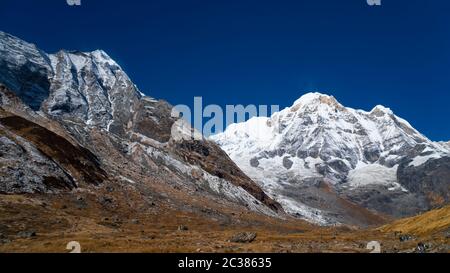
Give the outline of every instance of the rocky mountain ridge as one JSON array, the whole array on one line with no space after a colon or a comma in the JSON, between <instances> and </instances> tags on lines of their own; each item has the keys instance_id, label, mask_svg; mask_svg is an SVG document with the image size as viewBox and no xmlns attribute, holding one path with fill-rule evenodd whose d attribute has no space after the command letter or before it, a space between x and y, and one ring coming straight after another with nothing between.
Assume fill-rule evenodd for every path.
<instances>
[{"instance_id":1,"label":"rocky mountain ridge","mask_svg":"<svg viewBox=\"0 0 450 273\"><path fill-rule=\"evenodd\" d=\"M94 187L112 183L139 188L143 196L151 193L149 181L157 181L194 197L199 195L216 203L225 203L267 215L275 216L283 214L281 206L266 195L263 190L241 171L216 144L207 140L197 141L188 138L172 139L172 130L176 130L180 119L172 117L172 107L167 102L144 96L117 63L101 50L91 52L61 51L55 54L47 54L34 45L0 31L0 66L1 130L2 178L0 182L0 193L54 193L87 187ZM177 196L167 196L168 203Z\"/></svg>"}]
</instances>

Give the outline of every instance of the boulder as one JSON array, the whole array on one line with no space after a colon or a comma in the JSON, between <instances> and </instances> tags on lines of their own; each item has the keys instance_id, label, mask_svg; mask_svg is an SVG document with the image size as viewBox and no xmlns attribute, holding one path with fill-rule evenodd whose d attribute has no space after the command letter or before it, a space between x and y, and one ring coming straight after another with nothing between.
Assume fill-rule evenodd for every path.
<instances>
[{"instance_id":1,"label":"boulder","mask_svg":"<svg viewBox=\"0 0 450 273\"><path fill-rule=\"evenodd\" d=\"M241 232L243 233L239 233L231 237L229 241L233 243L251 243L256 239L257 235L256 233L250 232Z\"/></svg>"}]
</instances>

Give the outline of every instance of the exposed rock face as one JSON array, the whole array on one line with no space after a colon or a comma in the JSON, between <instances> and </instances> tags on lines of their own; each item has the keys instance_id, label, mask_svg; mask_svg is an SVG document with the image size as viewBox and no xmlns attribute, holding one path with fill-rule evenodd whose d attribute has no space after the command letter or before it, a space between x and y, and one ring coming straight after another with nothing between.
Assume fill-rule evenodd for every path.
<instances>
[{"instance_id":1,"label":"exposed rock face","mask_svg":"<svg viewBox=\"0 0 450 273\"><path fill-rule=\"evenodd\" d=\"M0 124L4 127L6 132L17 137L18 145L13 148L19 148L21 142L24 148L24 154L33 162L33 155L36 155L38 163L41 160L44 164L48 164L48 159L50 159L60 167L64 173L68 173L76 180L95 185L102 183L106 177L106 173L100 169L100 165L96 156L86 149L82 147L75 146L65 139L50 131L43 127L18 116L7 116L0 119ZM57 187L72 188L77 186L75 182L68 183L64 180L58 182L58 178L53 179L50 177L44 178L44 184L51 187L52 183ZM26 161L23 161L22 167L26 168ZM5 147L7 151L9 147Z\"/></svg>"},{"instance_id":2,"label":"exposed rock face","mask_svg":"<svg viewBox=\"0 0 450 273\"><path fill-rule=\"evenodd\" d=\"M172 132L180 120L171 116L172 105L143 95L116 62L101 50L92 52L62 51L50 55L19 39L4 33L0 32L0 109L2 114L0 118L0 137L1 167L0 192L9 193L55 192L80 187L87 187L115 181L136 187L145 198L155 193L138 181L151 179L164 182L167 186L193 193L191 197L208 198L215 203L228 203L269 215L275 215L282 210L280 205L264 193L258 185L241 172L238 168L216 144L206 141L191 142L185 139L173 139Z\"/></svg>"},{"instance_id":3,"label":"exposed rock face","mask_svg":"<svg viewBox=\"0 0 450 273\"><path fill-rule=\"evenodd\" d=\"M437 206L442 206L450 202L450 156L439 158L431 159L418 166L413 165L415 161L407 161L401 164L397 174L399 183L409 190L410 192L426 198L428 207L425 207L427 210Z\"/></svg>"},{"instance_id":4,"label":"exposed rock face","mask_svg":"<svg viewBox=\"0 0 450 273\"><path fill-rule=\"evenodd\" d=\"M138 90L121 68L104 51L99 50L89 53L61 51L54 55L48 55L55 74L51 80L50 97L46 100L43 108L48 114L65 119L78 120L83 122L90 126L94 126L100 128L105 129L113 133L123 136L127 130L128 123L132 120L136 109L142 96Z\"/></svg>"},{"instance_id":5,"label":"exposed rock face","mask_svg":"<svg viewBox=\"0 0 450 273\"><path fill-rule=\"evenodd\" d=\"M49 77L52 73L52 68L49 64L49 60L48 55L38 49L35 45L25 42L10 35L0 31L0 82L13 89L19 98L20 98L34 110L38 110L44 100L48 97L50 84Z\"/></svg>"},{"instance_id":6,"label":"exposed rock face","mask_svg":"<svg viewBox=\"0 0 450 273\"><path fill-rule=\"evenodd\" d=\"M7 136L9 133L2 128L0 131L0 149L1 157L0 161L2 166L0 173L2 177L2 182L0 185L0 193L22 193L45 192L51 191L57 189L71 189L75 187L73 180L54 162L43 154L34 146L22 138L17 137Z\"/></svg>"},{"instance_id":7,"label":"exposed rock face","mask_svg":"<svg viewBox=\"0 0 450 273\"><path fill-rule=\"evenodd\" d=\"M93 154L73 141L57 134L49 128L43 127L48 125L43 117L30 115L34 112L26 106L10 91L0 84L0 151L2 166L0 170L2 179L0 185L0 192L9 193L57 192L63 190L70 190L81 186L102 184L107 178L105 171L101 168L99 159ZM35 119L42 120L42 125L35 123Z\"/></svg>"},{"instance_id":8,"label":"exposed rock face","mask_svg":"<svg viewBox=\"0 0 450 273\"><path fill-rule=\"evenodd\" d=\"M375 211L393 216L409 216L428 209L432 206L430 198L425 196L431 193L442 197L442 189L448 190L449 179L433 179L432 171L419 167L429 160L443 158L449 154L442 144L434 143L418 132L406 121L398 117L389 109L382 106L377 106L369 112L344 107L333 97L317 93L311 93L302 97L289 108L275 114L269 118L254 118L245 123L230 125L225 132L212 137L248 176L259 183L267 193L283 205L284 209L291 213L315 222L327 224L343 221L341 216L346 211L334 206L324 207L310 200L321 200L326 203L331 201L323 191L312 191L309 182L314 180L329 184L339 196ZM448 167L442 166L434 170L442 175ZM412 174L422 172L418 179L413 179ZM429 192L413 189L426 187ZM413 166L405 169L410 161ZM425 182L430 178L434 183Z\"/></svg>"},{"instance_id":9,"label":"exposed rock face","mask_svg":"<svg viewBox=\"0 0 450 273\"><path fill-rule=\"evenodd\" d=\"M187 160L190 164L198 165L207 172L212 175L231 182L234 185L242 188L264 204L275 211L283 210L280 205L272 199L268 197L262 189L238 168L228 156L225 152L220 149L215 143L208 141L185 141L176 144L175 149L176 153Z\"/></svg>"}]
</instances>

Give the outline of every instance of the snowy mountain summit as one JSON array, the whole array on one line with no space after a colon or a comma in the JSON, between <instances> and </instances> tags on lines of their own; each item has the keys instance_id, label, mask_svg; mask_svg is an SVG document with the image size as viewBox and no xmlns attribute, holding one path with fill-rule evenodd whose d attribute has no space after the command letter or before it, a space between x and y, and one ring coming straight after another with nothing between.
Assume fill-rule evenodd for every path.
<instances>
[{"instance_id":1,"label":"snowy mountain summit","mask_svg":"<svg viewBox=\"0 0 450 273\"><path fill-rule=\"evenodd\" d=\"M229 155L246 174L256 181L291 213L315 222L326 223L340 222L336 206L330 206L330 196L324 196L331 191L340 199L344 199L381 213L397 216L409 215L436 205L435 201L425 197L432 193L442 197L448 201L448 190L450 169L442 166L449 163L449 151L445 145L433 142L416 130L405 120L395 115L392 110L382 106L377 106L369 112L345 107L337 101L334 97L318 93L310 93L301 97L291 106L269 117L256 117L244 123L230 125L223 133L212 137ZM438 165L430 168L446 174L436 183L427 184L427 178L412 182L409 176L413 169L422 168L433 164ZM408 203L407 209L401 207Z\"/></svg>"},{"instance_id":2,"label":"snowy mountain summit","mask_svg":"<svg viewBox=\"0 0 450 273\"><path fill-rule=\"evenodd\" d=\"M6 33L0 31L0 52L2 56L0 60L0 81L8 86L28 105L34 110L41 110L52 116L84 123L88 125L106 129L122 135L127 129L123 125L130 121L143 95L133 83L121 67L102 50L96 50L92 52L86 52L62 50L54 54L48 54L39 49L34 45Z\"/></svg>"}]
</instances>

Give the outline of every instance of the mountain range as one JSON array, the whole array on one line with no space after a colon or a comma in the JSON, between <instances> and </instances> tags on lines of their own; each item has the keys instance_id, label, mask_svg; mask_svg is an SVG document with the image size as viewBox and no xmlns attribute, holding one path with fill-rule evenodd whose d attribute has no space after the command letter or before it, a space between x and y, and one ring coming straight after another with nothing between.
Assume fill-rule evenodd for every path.
<instances>
[{"instance_id":1,"label":"mountain range","mask_svg":"<svg viewBox=\"0 0 450 273\"><path fill-rule=\"evenodd\" d=\"M143 94L117 63L102 50L87 52L62 50L54 54L48 54L34 45L4 32L0 32L0 189L2 195L29 195L64 200L80 209L91 209L96 213L119 214L120 208L124 210L121 216L142 215L152 211L160 214L166 211L188 212L205 219L215 219L225 226L231 222L242 223L245 214L247 224L293 221L299 225L305 220L318 225L347 225L363 227L382 224L391 219L409 217L449 203L450 145L429 140L388 108L379 105L369 112L344 107L334 97L318 93L310 93L303 96L290 107L270 117L256 117L244 123L230 125L226 131L207 139L198 140L191 137L192 128L180 117L173 117L171 104ZM0 233L11 233L11 227L0 225ZM96 205L87 203L91 198Z\"/></svg>"}]
</instances>

